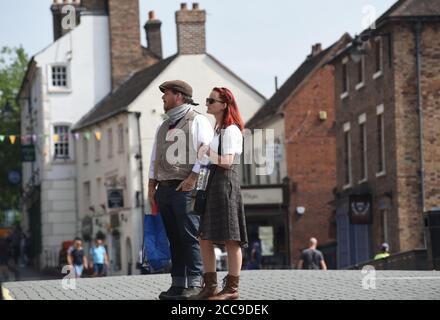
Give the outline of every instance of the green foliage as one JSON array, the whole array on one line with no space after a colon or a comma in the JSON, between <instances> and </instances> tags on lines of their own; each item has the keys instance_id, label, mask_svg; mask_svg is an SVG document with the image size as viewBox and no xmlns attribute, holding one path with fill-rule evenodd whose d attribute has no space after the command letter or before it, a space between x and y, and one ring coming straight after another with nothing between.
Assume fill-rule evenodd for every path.
<instances>
[{"instance_id":1,"label":"green foliage","mask_svg":"<svg viewBox=\"0 0 440 320\"><path fill-rule=\"evenodd\" d=\"M23 48L15 48L3 47L0 51L0 135L6 136L3 142L0 141L0 206L6 209L13 209L17 208L21 192L21 184L13 185L8 181L8 173L12 170L17 171L21 173L21 163L20 138L16 139L15 144L11 144L9 140L9 135L20 135L20 108L16 101L16 97L18 93L27 68L28 58ZM9 102L13 110L12 115L10 119L5 119L2 112L7 102Z\"/></svg>"}]
</instances>

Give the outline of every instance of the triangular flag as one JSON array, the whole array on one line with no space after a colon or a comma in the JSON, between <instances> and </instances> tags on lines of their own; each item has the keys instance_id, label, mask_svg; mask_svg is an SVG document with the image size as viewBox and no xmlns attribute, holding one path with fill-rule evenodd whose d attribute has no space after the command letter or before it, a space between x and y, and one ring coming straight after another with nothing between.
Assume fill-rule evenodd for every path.
<instances>
[{"instance_id":1,"label":"triangular flag","mask_svg":"<svg viewBox=\"0 0 440 320\"><path fill-rule=\"evenodd\" d=\"M16 138L16 136L14 135L10 135L9 137L11 144L15 144Z\"/></svg>"},{"instance_id":2,"label":"triangular flag","mask_svg":"<svg viewBox=\"0 0 440 320\"><path fill-rule=\"evenodd\" d=\"M101 139L101 132L97 131L96 133L95 131L95 136L98 141L102 140Z\"/></svg>"},{"instance_id":3,"label":"triangular flag","mask_svg":"<svg viewBox=\"0 0 440 320\"><path fill-rule=\"evenodd\" d=\"M84 134L87 140L91 139L90 138L90 132L87 132Z\"/></svg>"},{"instance_id":4,"label":"triangular flag","mask_svg":"<svg viewBox=\"0 0 440 320\"><path fill-rule=\"evenodd\" d=\"M54 134L53 139L53 140L56 144L58 142L60 137L59 136L58 134Z\"/></svg>"},{"instance_id":5,"label":"triangular flag","mask_svg":"<svg viewBox=\"0 0 440 320\"><path fill-rule=\"evenodd\" d=\"M0 135L0 142L3 142L5 140L5 136L4 135Z\"/></svg>"}]
</instances>

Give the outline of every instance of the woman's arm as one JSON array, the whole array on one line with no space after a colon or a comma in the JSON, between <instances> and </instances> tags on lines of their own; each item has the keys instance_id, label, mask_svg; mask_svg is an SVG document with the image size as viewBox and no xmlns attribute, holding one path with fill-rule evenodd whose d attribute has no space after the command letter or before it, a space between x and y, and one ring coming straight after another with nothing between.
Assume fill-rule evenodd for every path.
<instances>
[{"instance_id":1,"label":"woman's arm","mask_svg":"<svg viewBox=\"0 0 440 320\"><path fill-rule=\"evenodd\" d=\"M234 162L234 158L235 158L233 154L224 155L220 155L213 150L211 149L209 149L208 154L212 162L213 163L221 167L226 169L230 169Z\"/></svg>"}]
</instances>

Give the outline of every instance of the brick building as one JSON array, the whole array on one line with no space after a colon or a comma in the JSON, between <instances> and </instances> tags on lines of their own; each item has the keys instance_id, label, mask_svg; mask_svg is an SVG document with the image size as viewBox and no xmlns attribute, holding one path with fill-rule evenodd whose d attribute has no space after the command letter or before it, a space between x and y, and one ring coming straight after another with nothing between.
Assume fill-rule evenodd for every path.
<instances>
[{"instance_id":1,"label":"brick building","mask_svg":"<svg viewBox=\"0 0 440 320\"><path fill-rule=\"evenodd\" d=\"M397 2L375 22L375 28L367 29L331 61L335 66L336 82L335 86L337 153L337 183L334 202L337 214L338 267L342 268L371 259L383 242L389 242L391 253L403 252L426 247L424 216L428 211L440 206L440 125L440 1L403 0ZM370 220L360 224L350 218L350 197L354 195L364 197L365 203L371 203ZM358 210L353 205L351 212Z\"/></svg>"},{"instance_id":2,"label":"brick building","mask_svg":"<svg viewBox=\"0 0 440 320\"><path fill-rule=\"evenodd\" d=\"M325 63L353 39L346 33L341 39L323 51L320 43L312 46L312 52L251 120L245 126L250 129L275 129L275 143L281 143L282 155L281 159L283 163L275 165L275 169L271 176L256 176L254 164L247 175L245 170L243 188L249 233L261 226L272 226L274 230L274 255L285 255L289 258L288 265L295 266L298 262L301 251L308 245L308 240L313 236L320 240L320 249L324 251L330 267L335 267L335 228L332 222L334 209L328 204L332 199L332 191L336 183L336 166L334 122L334 67ZM247 195L257 197L261 189L265 190L266 196L278 185L287 193L282 202L273 208L268 208L268 204L263 202L257 207L253 201L247 202ZM304 215L300 208L305 208ZM274 259L279 263L280 259Z\"/></svg>"}]
</instances>

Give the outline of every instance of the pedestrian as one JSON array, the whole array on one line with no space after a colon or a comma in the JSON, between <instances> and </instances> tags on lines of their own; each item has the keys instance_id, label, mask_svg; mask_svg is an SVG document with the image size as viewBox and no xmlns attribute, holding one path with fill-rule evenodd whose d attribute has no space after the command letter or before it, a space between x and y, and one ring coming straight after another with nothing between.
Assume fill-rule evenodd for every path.
<instances>
[{"instance_id":1,"label":"pedestrian","mask_svg":"<svg viewBox=\"0 0 440 320\"><path fill-rule=\"evenodd\" d=\"M172 267L171 272L172 282L170 288L159 295L159 299L166 300L186 299L190 296L199 293L201 289L202 263L197 235L199 227L200 217L191 210L191 192L195 189L200 166L197 157L197 150L203 145L209 145L213 136L213 130L209 121L206 117L193 110L193 105L198 105L192 100L193 88L186 82L179 80L165 82L158 87L163 94L162 98L167 119L160 126L157 130L152 151L149 175L148 196L151 209L156 203L162 217L170 246ZM169 148L177 151L177 157L173 158L175 152L170 156ZM179 148L175 149L176 143L176 137ZM183 141L178 139L183 136Z\"/></svg>"},{"instance_id":2,"label":"pedestrian","mask_svg":"<svg viewBox=\"0 0 440 320\"><path fill-rule=\"evenodd\" d=\"M243 136L244 124L235 99L230 89L215 87L206 100L207 112L215 117L215 136L209 147L203 147L199 152L199 159L206 153L212 162L211 180L207 189L206 209L201 218L199 235L204 271L204 286L201 293L191 299L234 300L239 298L239 280L242 263L242 248L248 247L248 241L244 210L241 193L239 167L239 162L243 147ZM218 292L216 267L215 262L214 244L225 245L227 254L228 268L228 273L224 280L225 284L222 291Z\"/></svg>"},{"instance_id":3,"label":"pedestrian","mask_svg":"<svg viewBox=\"0 0 440 320\"><path fill-rule=\"evenodd\" d=\"M105 275L105 267L109 268L108 267L109 263L109 260L106 248L104 247L102 239L97 238L95 242L95 246L93 246L90 250L91 260L91 264L93 264L93 275L94 277L99 276L101 276L100 277Z\"/></svg>"},{"instance_id":4,"label":"pedestrian","mask_svg":"<svg viewBox=\"0 0 440 320\"><path fill-rule=\"evenodd\" d=\"M262 251L260 243L258 240L257 240L252 243L251 248L249 261L248 265L248 269L251 270L256 270L261 269L262 255Z\"/></svg>"},{"instance_id":5,"label":"pedestrian","mask_svg":"<svg viewBox=\"0 0 440 320\"><path fill-rule=\"evenodd\" d=\"M298 265L298 269L313 270L317 270L321 269L323 270L327 270L327 266L325 262L324 257L321 251L317 250L317 244L318 242L316 238L311 238L309 241L309 246L307 249L303 250Z\"/></svg>"},{"instance_id":6,"label":"pedestrian","mask_svg":"<svg viewBox=\"0 0 440 320\"><path fill-rule=\"evenodd\" d=\"M21 247L22 233L21 226L17 223L10 237L10 243L12 252L12 256L14 261L14 265L17 269L19 265L19 261L21 254Z\"/></svg>"},{"instance_id":7,"label":"pedestrian","mask_svg":"<svg viewBox=\"0 0 440 320\"><path fill-rule=\"evenodd\" d=\"M376 254L374 258L374 260L377 260L384 259L390 256L389 249L389 245L387 243L383 243L381 246L381 250L380 253Z\"/></svg>"},{"instance_id":8,"label":"pedestrian","mask_svg":"<svg viewBox=\"0 0 440 320\"><path fill-rule=\"evenodd\" d=\"M84 250L82 246L82 239L78 237L75 237L73 247L69 251L67 261L68 259L68 265L72 267L76 278L80 278L81 277L84 270L85 268L86 270L88 265L87 262L87 258L85 254Z\"/></svg>"}]
</instances>

